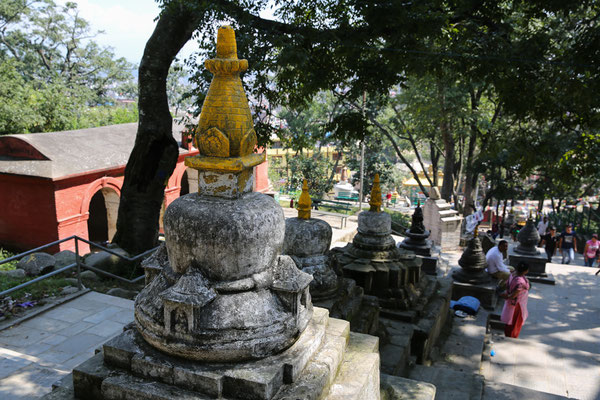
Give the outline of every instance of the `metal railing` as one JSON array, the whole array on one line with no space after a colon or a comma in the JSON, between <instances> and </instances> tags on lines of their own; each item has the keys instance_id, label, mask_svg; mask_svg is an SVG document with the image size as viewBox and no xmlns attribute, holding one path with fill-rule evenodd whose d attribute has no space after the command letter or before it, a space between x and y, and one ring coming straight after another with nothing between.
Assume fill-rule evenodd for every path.
<instances>
[{"instance_id":1,"label":"metal railing","mask_svg":"<svg viewBox=\"0 0 600 400\"><path fill-rule=\"evenodd\" d=\"M127 257L101 245L79 237L75 235L56 241L47 244L5 259L0 260L0 265L13 261L19 260L23 257L43 250L71 240L75 240L75 262L46 274L35 278L11 288L0 292L0 298L18 290L22 289L36 283L66 271L76 268L77 274L77 286L80 291L82 288L81 277L80 275L82 267L93 272L130 284L137 283L146 276L142 275L132 279L128 279L94 267L85 264L81 259L79 252L79 241L84 242L88 244L92 247L98 248L129 262L134 262L157 250L158 246L132 257ZM132 272L136 269L134 265Z\"/></svg>"}]
</instances>

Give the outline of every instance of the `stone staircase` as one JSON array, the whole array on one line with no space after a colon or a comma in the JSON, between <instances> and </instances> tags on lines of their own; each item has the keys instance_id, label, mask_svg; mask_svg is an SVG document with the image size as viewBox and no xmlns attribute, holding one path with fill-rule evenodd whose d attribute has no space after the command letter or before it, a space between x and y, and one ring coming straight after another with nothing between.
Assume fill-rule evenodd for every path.
<instances>
[{"instance_id":1,"label":"stone staircase","mask_svg":"<svg viewBox=\"0 0 600 400\"><path fill-rule=\"evenodd\" d=\"M435 400L512 400L516 399L539 400L556 400L568 398L514 385L504 382L498 381L499 376L494 373L494 366L490 364L490 333L485 333L490 319L487 311L480 309L479 313L474 317L461 318L453 317L452 331L443 344L437 360L431 366L421 365L415 365L408 374L409 378L418 381L432 383L436 388ZM520 339L507 339L507 344L511 346L519 346ZM497 339L500 333L496 335Z\"/></svg>"}]
</instances>

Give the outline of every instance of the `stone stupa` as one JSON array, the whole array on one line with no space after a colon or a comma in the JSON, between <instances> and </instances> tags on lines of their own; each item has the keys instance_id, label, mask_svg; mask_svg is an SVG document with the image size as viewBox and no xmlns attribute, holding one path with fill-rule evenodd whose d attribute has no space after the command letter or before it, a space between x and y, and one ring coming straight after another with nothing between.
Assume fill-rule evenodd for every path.
<instances>
[{"instance_id":1,"label":"stone stupa","mask_svg":"<svg viewBox=\"0 0 600 400\"><path fill-rule=\"evenodd\" d=\"M398 247L415 253L422 261L421 265L422 271L430 275L437 275L437 257L431 257L432 242L427 238L430 236L430 232L425 228L423 221L424 221L423 210L420 205L420 200L412 216L410 228L405 231L406 238L402 242L398 243Z\"/></svg>"},{"instance_id":2,"label":"stone stupa","mask_svg":"<svg viewBox=\"0 0 600 400\"><path fill-rule=\"evenodd\" d=\"M487 283L491 281L490 275L487 273L486 268L487 267L486 258L479 236L477 226L474 231L474 236L468 243L466 248L458 261L461 269L454 271L452 275L454 280L464 283L477 284Z\"/></svg>"},{"instance_id":3,"label":"stone stupa","mask_svg":"<svg viewBox=\"0 0 600 400\"><path fill-rule=\"evenodd\" d=\"M391 234L391 216L381 210L382 200L378 174L376 173L371 193L370 210L361 212L358 216L358 231L352 242L342 249L338 250L334 260L345 276L354 280L363 288L366 294L371 294L380 298L380 304L384 307L396 309L408 309L413 301L418 295L414 289L421 280L421 261L413 252L401 252Z\"/></svg>"},{"instance_id":4,"label":"stone stupa","mask_svg":"<svg viewBox=\"0 0 600 400\"><path fill-rule=\"evenodd\" d=\"M494 309L497 303L498 299L496 291L496 282L492 280L486 269L487 265L486 258L479 235L477 226L474 230L473 237L468 241L467 246L460 258L458 262L460 266L453 271L452 276L454 280L452 294L452 299L457 300L464 296L471 296L477 298L483 307L489 309Z\"/></svg>"},{"instance_id":5,"label":"stone stupa","mask_svg":"<svg viewBox=\"0 0 600 400\"><path fill-rule=\"evenodd\" d=\"M352 331L363 333L376 334L378 329L379 307L377 298L373 296L365 296L362 288L356 285L355 281L341 276L341 272L337 272L332 268L329 253L332 236L332 228L328 223L322 220L311 218L311 200L308 190L308 183L304 179L302 191L298 201L298 218L286 218L286 230L283 254L290 255L299 269L314 276L310 286L310 293L314 304L329 310L331 317L340 318L350 322Z\"/></svg>"},{"instance_id":6,"label":"stone stupa","mask_svg":"<svg viewBox=\"0 0 600 400\"><path fill-rule=\"evenodd\" d=\"M546 254L539 250L537 246L540 241L540 237L531 215L527 221L525 226L519 232L517 239L519 243L516 247L509 248L509 264L515 268L519 262L526 262L529 266L528 278L532 281L535 282L550 284L555 284L554 277L546 272L546 265L548 261Z\"/></svg>"},{"instance_id":7,"label":"stone stupa","mask_svg":"<svg viewBox=\"0 0 600 400\"><path fill-rule=\"evenodd\" d=\"M225 399L233 400L336 399L375 400L380 399L378 339L372 336L349 333L349 322L329 318L327 310L312 307L309 286L312 276L299 270L289 256L280 255L284 239L285 223L282 209L270 196L252 192L253 167L264 161L264 155L253 153L256 143L249 107L239 76L248 67L247 60L238 60L234 32L230 26L218 29L216 58L204 63L214 76L204 103L195 140L201 155L186 159L186 165L199 171L199 192L180 197L169 206L164 217L166 243L146 264L148 284L137 297L135 304L135 322L103 345L102 351L73 369L71 387L64 379L46 399L120 400L125 399ZM392 382L385 391L394 391Z\"/></svg>"},{"instance_id":8,"label":"stone stupa","mask_svg":"<svg viewBox=\"0 0 600 400\"><path fill-rule=\"evenodd\" d=\"M323 220L311 218L311 199L308 192L308 183L304 178L301 196L298 201L298 217L285 219L285 236L283 254L290 255L299 269L311 275L313 279L310 285L310 293L312 298L316 300L326 299L335 295L339 285L338 276L330 266L327 254L331 245L332 235L332 227Z\"/></svg>"}]
</instances>

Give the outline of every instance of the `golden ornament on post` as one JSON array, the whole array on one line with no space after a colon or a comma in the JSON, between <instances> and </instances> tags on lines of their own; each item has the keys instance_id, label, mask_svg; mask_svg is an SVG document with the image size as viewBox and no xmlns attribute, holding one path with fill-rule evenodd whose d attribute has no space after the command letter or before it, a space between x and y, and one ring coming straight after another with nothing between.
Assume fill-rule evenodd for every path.
<instances>
[{"instance_id":1,"label":"golden ornament on post","mask_svg":"<svg viewBox=\"0 0 600 400\"><path fill-rule=\"evenodd\" d=\"M217 53L215 59L206 60L205 66L214 76L202 107L199 123L195 132L194 142L200 154L185 160L186 166L199 170L199 193L222 197L234 198L251 191L253 186L253 167L265 161L266 153L258 154L254 153L257 142L247 98L242 85L240 74L248 69L248 61L238 59L235 32L230 26L224 26L218 29L217 40Z\"/></svg>"},{"instance_id":2,"label":"golden ornament on post","mask_svg":"<svg viewBox=\"0 0 600 400\"><path fill-rule=\"evenodd\" d=\"M304 178L303 183L302 192L299 198L298 203L298 218L303 219L311 219L311 208L312 202L308 191L308 187L307 180Z\"/></svg>"},{"instance_id":3,"label":"golden ornament on post","mask_svg":"<svg viewBox=\"0 0 600 400\"><path fill-rule=\"evenodd\" d=\"M370 204L370 211L375 212L381 212L382 198L382 194L381 192L379 175L378 172L375 176L371 192L369 204Z\"/></svg>"}]
</instances>

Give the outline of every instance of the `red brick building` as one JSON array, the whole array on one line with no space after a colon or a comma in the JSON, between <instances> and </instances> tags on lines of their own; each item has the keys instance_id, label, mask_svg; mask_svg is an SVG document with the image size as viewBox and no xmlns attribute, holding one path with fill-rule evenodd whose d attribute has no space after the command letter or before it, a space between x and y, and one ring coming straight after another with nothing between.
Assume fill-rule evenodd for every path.
<instances>
[{"instance_id":1,"label":"red brick building","mask_svg":"<svg viewBox=\"0 0 600 400\"><path fill-rule=\"evenodd\" d=\"M137 123L60 132L0 136L0 246L24 250L74 235L96 242L110 241L115 233L118 208L125 166L135 141ZM174 125L173 134L180 146L178 162L165 190L165 207L177 197L197 190L197 172L184 166L183 158L199 153L196 149L181 142L181 126ZM255 167L255 191L268 191L267 162ZM73 250L73 240L62 244L60 250ZM86 252L85 246L81 251Z\"/></svg>"}]
</instances>

